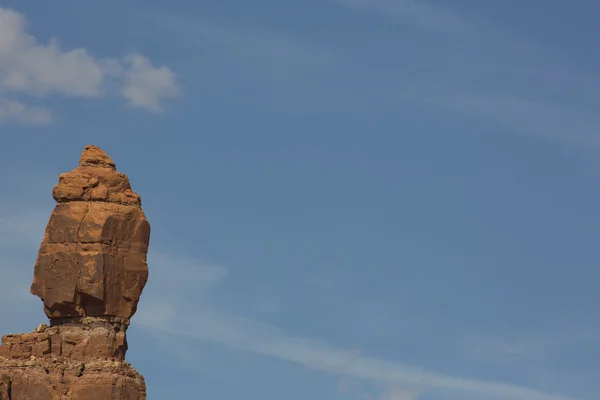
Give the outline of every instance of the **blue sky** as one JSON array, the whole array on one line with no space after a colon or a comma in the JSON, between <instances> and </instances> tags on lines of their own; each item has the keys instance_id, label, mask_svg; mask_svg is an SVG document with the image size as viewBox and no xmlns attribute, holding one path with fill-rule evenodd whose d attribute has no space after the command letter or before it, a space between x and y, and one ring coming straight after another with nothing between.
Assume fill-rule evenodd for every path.
<instances>
[{"instance_id":1,"label":"blue sky","mask_svg":"<svg viewBox=\"0 0 600 400\"><path fill-rule=\"evenodd\" d=\"M96 144L108 152L141 196L151 225L150 279L131 327L128 360L146 376L150 400L166 398L376 400L520 399L537 400L591 400L600 395L599 247L600 205L600 61L597 50L599 4L595 1L528 0L495 2L388 0L222 1L212 2L138 0L64 1L2 1L0 12L0 223L0 316L2 333L33 330L44 318L40 301L28 293L36 254L53 202L50 193L60 173L73 169L85 144Z\"/></svg>"}]
</instances>

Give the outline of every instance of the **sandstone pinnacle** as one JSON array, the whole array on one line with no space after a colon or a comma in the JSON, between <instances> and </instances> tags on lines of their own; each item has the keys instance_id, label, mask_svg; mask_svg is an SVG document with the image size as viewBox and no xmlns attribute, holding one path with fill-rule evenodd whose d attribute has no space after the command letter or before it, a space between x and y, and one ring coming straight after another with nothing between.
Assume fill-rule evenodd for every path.
<instances>
[{"instance_id":1,"label":"sandstone pinnacle","mask_svg":"<svg viewBox=\"0 0 600 400\"><path fill-rule=\"evenodd\" d=\"M148 278L146 258L149 242L150 226L142 210L140 197L132 190L127 176L117 171L113 160L98 147L90 145L85 147L77 167L72 171L61 175L52 195L57 203L50 217L35 265L31 293L41 298L51 326L41 324L31 333L4 335L0 347L0 400L146 400L146 387L143 377L124 360L127 349L126 332Z\"/></svg>"},{"instance_id":2,"label":"sandstone pinnacle","mask_svg":"<svg viewBox=\"0 0 600 400\"><path fill-rule=\"evenodd\" d=\"M70 172L61 175L52 193L58 204L51 215L38 255L31 292L43 300L46 314L52 321L88 317L96 317L128 324L136 310L137 304L148 277L146 258L149 242L150 226L141 208L140 196L132 191L127 175L116 171L114 162L99 147L87 146L80 159L80 165Z\"/></svg>"}]
</instances>

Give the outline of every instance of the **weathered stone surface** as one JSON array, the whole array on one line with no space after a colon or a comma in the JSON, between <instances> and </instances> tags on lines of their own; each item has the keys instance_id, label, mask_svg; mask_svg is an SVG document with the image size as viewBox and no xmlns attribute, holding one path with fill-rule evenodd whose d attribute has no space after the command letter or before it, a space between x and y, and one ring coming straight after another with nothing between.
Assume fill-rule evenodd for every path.
<instances>
[{"instance_id":1,"label":"weathered stone surface","mask_svg":"<svg viewBox=\"0 0 600 400\"><path fill-rule=\"evenodd\" d=\"M2 344L0 348L0 357L11 359L28 359L32 356L40 358L49 355L57 357L61 356L71 358L75 360L96 359L124 360L127 349L126 332L126 324L116 324L103 321L94 322L62 324L44 328L44 330L26 334L12 335L6 335L2 337Z\"/></svg>"},{"instance_id":2,"label":"weathered stone surface","mask_svg":"<svg viewBox=\"0 0 600 400\"><path fill-rule=\"evenodd\" d=\"M50 319L51 327L43 324L31 333L3 335L0 347L0 400L146 400L146 387L143 377L125 361L127 346L126 331L148 277L148 268L146 262L150 229L141 207L140 197L132 191L126 175L116 172L114 163L101 149L87 145L81 157L79 167L61 176L53 194L57 205L50 218L38 255L31 292L43 300L45 312Z\"/></svg>"},{"instance_id":3,"label":"weathered stone surface","mask_svg":"<svg viewBox=\"0 0 600 400\"><path fill-rule=\"evenodd\" d=\"M61 175L53 193L57 205L50 218L38 255L31 292L43 299L46 315L55 323L86 317L104 317L108 320L127 324L136 311L138 302L148 277L146 258L149 242L150 226L141 208L140 196L133 192L127 176L116 171L114 162L100 149L94 146L87 146L81 156L79 166L72 171Z\"/></svg>"},{"instance_id":4,"label":"weathered stone surface","mask_svg":"<svg viewBox=\"0 0 600 400\"><path fill-rule=\"evenodd\" d=\"M146 400L146 388L144 378L128 363L103 360L97 360L77 361L66 358L45 358L25 360L0 360L0 400Z\"/></svg>"}]
</instances>

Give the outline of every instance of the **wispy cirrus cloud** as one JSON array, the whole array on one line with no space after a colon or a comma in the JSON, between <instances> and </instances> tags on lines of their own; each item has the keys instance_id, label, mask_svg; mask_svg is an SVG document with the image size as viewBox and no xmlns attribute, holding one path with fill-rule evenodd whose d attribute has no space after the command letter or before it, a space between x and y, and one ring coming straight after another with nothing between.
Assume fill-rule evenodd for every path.
<instances>
[{"instance_id":1,"label":"wispy cirrus cloud","mask_svg":"<svg viewBox=\"0 0 600 400\"><path fill-rule=\"evenodd\" d=\"M341 6L353 9L366 11L383 17L405 22L435 30L444 30L451 29L455 31L459 29L463 31L467 31L473 27L469 23L458 14L453 12L449 9L431 5L425 2L419 2L412 0L329 0Z\"/></svg>"},{"instance_id":2,"label":"wispy cirrus cloud","mask_svg":"<svg viewBox=\"0 0 600 400\"><path fill-rule=\"evenodd\" d=\"M45 125L52 122L52 114L50 110L46 108L31 106L16 100L0 99L0 121L14 121L28 125Z\"/></svg>"},{"instance_id":3,"label":"wispy cirrus cloud","mask_svg":"<svg viewBox=\"0 0 600 400\"><path fill-rule=\"evenodd\" d=\"M419 396L417 392L413 391L400 389L392 387L383 393L379 398L379 400L417 400Z\"/></svg>"},{"instance_id":4,"label":"wispy cirrus cloud","mask_svg":"<svg viewBox=\"0 0 600 400\"><path fill-rule=\"evenodd\" d=\"M427 98L430 102L444 108L469 115L479 116L490 119L518 134L537 136L539 137L572 144L585 148L600 149L600 119L592 112L569 109L566 105L525 99L513 96L488 96L476 94L447 95Z\"/></svg>"},{"instance_id":5,"label":"wispy cirrus cloud","mask_svg":"<svg viewBox=\"0 0 600 400\"><path fill-rule=\"evenodd\" d=\"M165 308L165 314L160 318L155 315L152 324L146 319L137 321L149 329L156 329L174 336L220 344L257 354L274 357L332 373L370 381L418 388L424 391L431 390L442 390L451 398L459 394L466 398L542 400L568 400L572 398L505 383L464 378L424 370L397 362L362 356L355 351L338 348L321 341L287 335L275 326L257 321L229 314L221 310L201 307L185 311L178 304L170 309ZM182 320L170 317L176 310L178 314L194 315L193 319Z\"/></svg>"},{"instance_id":6,"label":"wispy cirrus cloud","mask_svg":"<svg viewBox=\"0 0 600 400\"><path fill-rule=\"evenodd\" d=\"M379 390L379 394L374 394L370 391L366 390L357 380L345 377L340 379L338 390L340 393L349 395L360 400L418 400L419 396L419 391L403 389L393 385L387 387L382 390Z\"/></svg>"},{"instance_id":7,"label":"wispy cirrus cloud","mask_svg":"<svg viewBox=\"0 0 600 400\"><path fill-rule=\"evenodd\" d=\"M521 332L501 335L485 334L466 334L454 342L456 346L462 348L464 352L480 359L497 360L503 358L510 358L514 360L520 360L522 364L527 361L537 360L546 363L556 362L570 348L577 346L584 346L592 349L600 336L597 327L590 326L581 326L577 329L570 328L564 329L570 324L566 321L559 321L560 328L547 329L546 333L534 332Z\"/></svg>"},{"instance_id":8,"label":"wispy cirrus cloud","mask_svg":"<svg viewBox=\"0 0 600 400\"><path fill-rule=\"evenodd\" d=\"M236 65L242 69L248 69L263 77L283 79L295 77L299 75L331 71L336 63L335 58L312 43L306 42L299 38L276 32L272 32L255 27L229 23L225 21L216 22L199 16L187 15L161 10L148 10L141 11L141 16L146 20L151 22L159 28L184 38L199 47L207 48L231 58L234 62L229 65Z\"/></svg>"},{"instance_id":9,"label":"wispy cirrus cloud","mask_svg":"<svg viewBox=\"0 0 600 400\"><path fill-rule=\"evenodd\" d=\"M393 361L366 356L356 349L344 349L323 341L289 335L275 325L233 314L209 301L194 302L194 306L188 306L190 300L182 301L158 288L158 283L154 290L150 287L135 323L151 331L159 332L181 340L200 341L218 344L256 354L284 360L334 374L386 385L391 388L382 397L387 400L415 399L419 390L425 392L432 390L443 393L450 399L459 394L464 398L482 399L575 400L569 397L506 383L458 377L430 371ZM226 276L226 268L209 264L195 263L189 260L184 262L181 273L175 272L179 269L177 261L170 261L168 255L162 254L153 264L154 271L164 268L157 279L161 286L166 278L172 280L166 285L177 287L180 293L206 293L210 285L218 285ZM202 290L196 290L196 281L205 283ZM200 278L191 280L188 273L183 271L188 271ZM178 315L187 315L191 317L182 319ZM398 389L403 387L414 388L410 390Z\"/></svg>"},{"instance_id":10,"label":"wispy cirrus cloud","mask_svg":"<svg viewBox=\"0 0 600 400\"><path fill-rule=\"evenodd\" d=\"M473 15L467 16L453 10L447 4L410 0L330 0L348 10L377 16L392 23L413 27L421 38L422 45L420 57L427 59L429 64L440 63L444 68L412 75L408 96L417 101L426 101L449 110L494 121L514 133L535 136L587 148L599 146L600 138L598 131L600 121L595 116L600 105L600 98L596 94L600 84L598 79L578 70L576 64L557 49L504 29L493 21L484 21Z\"/></svg>"},{"instance_id":11,"label":"wispy cirrus cloud","mask_svg":"<svg viewBox=\"0 0 600 400\"><path fill-rule=\"evenodd\" d=\"M52 95L59 95L83 98L92 98L110 95L123 97L130 106L153 112L160 112L166 100L176 97L181 93L174 73L166 66L156 66L145 56L135 53L127 55L121 60L114 58L94 58L83 48L64 50L55 37L45 45L27 32L27 21L24 15L14 10L0 7L0 121L14 121L27 124L49 124L52 120L51 111L46 108L30 106L14 96L26 97L30 96L42 98ZM113 91L110 87L118 88Z\"/></svg>"}]
</instances>

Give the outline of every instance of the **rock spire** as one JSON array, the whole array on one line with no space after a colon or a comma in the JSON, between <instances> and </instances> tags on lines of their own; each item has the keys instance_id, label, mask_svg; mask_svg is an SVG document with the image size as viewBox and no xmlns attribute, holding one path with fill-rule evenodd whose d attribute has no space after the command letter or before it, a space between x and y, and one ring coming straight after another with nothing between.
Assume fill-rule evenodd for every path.
<instances>
[{"instance_id":1,"label":"rock spire","mask_svg":"<svg viewBox=\"0 0 600 400\"><path fill-rule=\"evenodd\" d=\"M85 147L77 167L72 171L61 175L52 195L57 203L48 223L35 266L31 293L42 299L45 312L50 320L50 326L43 324L30 333L3 336L0 348L0 400L146 400L146 389L143 377L124 360L127 349L126 331L148 278L146 258L149 242L150 226L141 207L141 199L131 188L128 176L117 171L114 161L98 147L90 145Z\"/></svg>"},{"instance_id":2,"label":"rock spire","mask_svg":"<svg viewBox=\"0 0 600 400\"><path fill-rule=\"evenodd\" d=\"M31 292L43 299L45 311L52 323L89 317L94 317L127 324L135 312L139 299L148 277L146 258L149 242L150 226L141 208L140 196L133 192L127 176L117 171L111 158L98 147L92 145L85 147L78 166L72 171L61 175L52 195L58 203L50 218L38 255Z\"/></svg>"}]
</instances>

